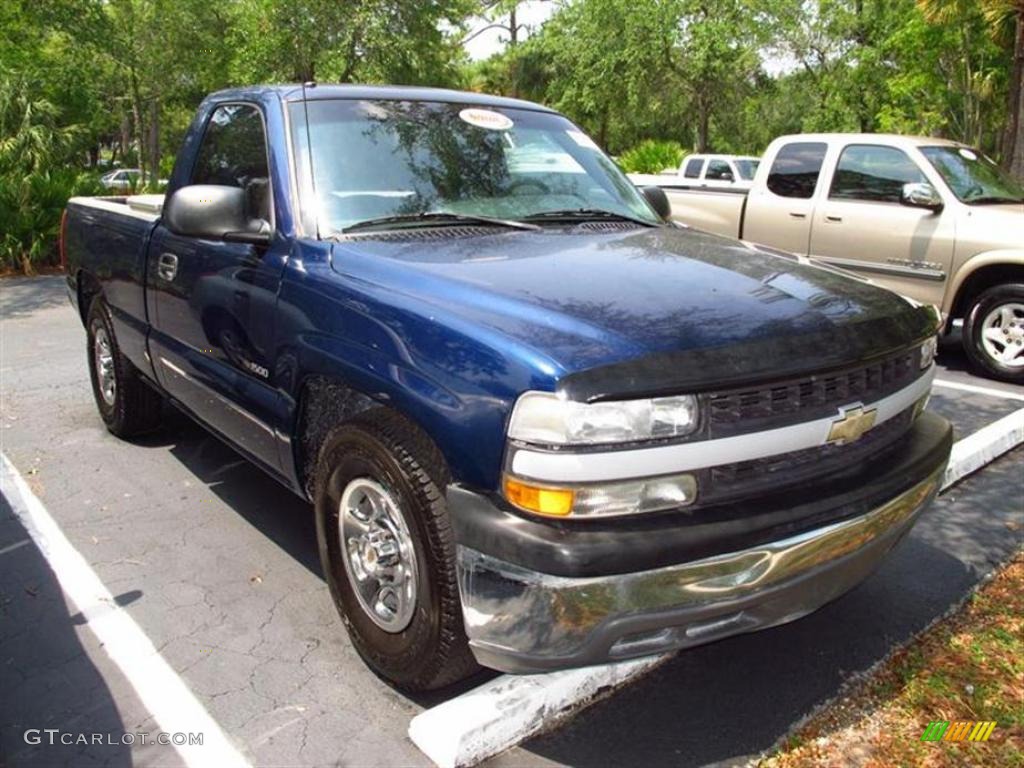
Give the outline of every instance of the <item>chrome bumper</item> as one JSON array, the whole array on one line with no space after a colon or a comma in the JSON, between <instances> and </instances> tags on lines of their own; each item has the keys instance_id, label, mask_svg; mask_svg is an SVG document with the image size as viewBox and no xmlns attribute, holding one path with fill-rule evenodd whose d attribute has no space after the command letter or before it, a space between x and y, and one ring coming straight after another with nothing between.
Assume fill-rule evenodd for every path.
<instances>
[{"instance_id":1,"label":"chrome bumper","mask_svg":"<svg viewBox=\"0 0 1024 768\"><path fill-rule=\"evenodd\" d=\"M465 546L458 547L458 573L465 625L471 647L480 664L507 672L526 673L604 663L673 650L791 621L810 613L863 581L913 524L919 514L938 492L945 468L944 461L925 480L864 515L753 548L653 570L611 576L570 578L548 575L502 561Z\"/></svg>"}]
</instances>

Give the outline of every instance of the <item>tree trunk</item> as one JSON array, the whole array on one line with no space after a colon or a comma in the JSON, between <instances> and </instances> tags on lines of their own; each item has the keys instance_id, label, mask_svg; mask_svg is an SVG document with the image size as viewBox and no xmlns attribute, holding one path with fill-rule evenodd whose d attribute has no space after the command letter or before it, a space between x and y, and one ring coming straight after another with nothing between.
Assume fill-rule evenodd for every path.
<instances>
[{"instance_id":1,"label":"tree trunk","mask_svg":"<svg viewBox=\"0 0 1024 768\"><path fill-rule=\"evenodd\" d=\"M709 135L710 111L706 96L702 94L697 97L698 115L698 131L696 153L704 153L709 151Z\"/></svg>"},{"instance_id":2,"label":"tree trunk","mask_svg":"<svg viewBox=\"0 0 1024 768\"><path fill-rule=\"evenodd\" d=\"M147 179L147 166L144 139L144 129L142 117L143 109L137 75L135 69L130 68L130 79L134 141L140 173L139 183L144 186Z\"/></svg>"},{"instance_id":3,"label":"tree trunk","mask_svg":"<svg viewBox=\"0 0 1024 768\"><path fill-rule=\"evenodd\" d=\"M1009 88L1008 123L1005 136L1003 154L1003 164L1010 174L1019 181L1024 182L1024 12L1017 14L1013 65Z\"/></svg>"},{"instance_id":4,"label":"tree trunk","mask_svg":"<svg viewBox=\"0 0 1024 768\"><path fill-rule=\"evenodd\" d=\"M149 185L155 189L159 177L160 155L160 111L158 99L154 98L150 104L150 116L148 129L148 153L150 174Z\"/></svg>"}]
</instances>

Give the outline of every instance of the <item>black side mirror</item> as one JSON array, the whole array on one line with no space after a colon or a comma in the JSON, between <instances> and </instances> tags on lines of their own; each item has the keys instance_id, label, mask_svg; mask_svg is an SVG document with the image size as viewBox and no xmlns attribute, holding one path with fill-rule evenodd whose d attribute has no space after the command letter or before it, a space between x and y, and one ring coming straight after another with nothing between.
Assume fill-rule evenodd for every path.
<instances>
[{"instance_id":1,"label":"black side mirror","mask_svg":"<svg viewBox=\"0 0 1024 768\"><path fill-rule=\"evenodd\" d=\"M671 215L671 206L666 194L662 188L657 186L645 186L641 188L642 194L658 216L664 220L668 220Z\"/></svg>"},{"instance_id":2,"label":"black side mirror","mask_svg":"<svg viewBox=\"0 0 1024 768\"><path fill-rule=\"evenodd\" d=\"M179 189L166 200L163 210L163 220L168 229L177 234L192 237L249 243L255 245L267 244L270 240L270 226L264 219L249 219L246 208L247 193L242 188L222 185L190 185Z\"/></svg>"}]
</instances>

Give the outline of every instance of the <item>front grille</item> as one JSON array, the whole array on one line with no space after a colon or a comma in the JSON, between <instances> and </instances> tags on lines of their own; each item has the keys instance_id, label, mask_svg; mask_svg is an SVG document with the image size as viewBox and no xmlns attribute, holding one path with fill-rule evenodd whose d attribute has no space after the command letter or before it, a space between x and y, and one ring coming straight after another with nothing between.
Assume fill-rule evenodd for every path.
<instances>
[{"instance_id":1,"label":"front grille","mask_svg":"<svg viewBox=\"0 0 1024 768\"><path fill-rule=\"evenodd\" d=\"M859 464L884 452L905 435L911 425L914 405L868 432L857 441L843 445L824 445L769 457L714 467L708 470L701 486L699 504L713 504L753 495L766 490L774 491L815 479L859 471Z\"/></svg>"},{"instance_id":2,"label":"front grille","mask_svg":"<svg viewBox=\"0 0 1024 768\"><path fill-rule=\"evenodd\" d=\"M723 437L816 419L835 414L837 408L858 401L872 403L910 384L918 373L917 358L918 353L916 349L880 361L834 373L808 376L754 388L742 388L712 393L708 396L710 437Z\"/></svg>"}]
</instances>

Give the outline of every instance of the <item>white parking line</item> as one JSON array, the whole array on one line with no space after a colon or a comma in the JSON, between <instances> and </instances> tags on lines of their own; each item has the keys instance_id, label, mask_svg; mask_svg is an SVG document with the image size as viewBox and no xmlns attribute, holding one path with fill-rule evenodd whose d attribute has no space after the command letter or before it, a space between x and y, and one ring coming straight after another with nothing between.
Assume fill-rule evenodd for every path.
<instances>
[{"instance_id":1,"label":"white parking line","mask_svg":"<svg viewBox=\"0 0 1024 768\"><path fill-rule=\"evenodd\" d=\"M49 564L63 591L87 620L87 625L102 644L106 653L122 672L160 728L167 733L203 733L203 744L174 745L184 762L191 768L211 766L234 766L248 768L249 763L236 748L179 676L159 654L150 640L124 609L120 607L84 558L72 545L7 457L0 453L0 489L18 518Z\"/></svg>"},{"instance_id":2,"label":"white parking line","mask_svg":"<svg viewBox=\"0 0 1024 768\"><path fill-rule=\"evenodd\" d=\"M413 718L409 727L409 737L439 768L453 768L472 765L521 743L542 729L546 729L666 660L670 655L609 665L530 676L503 675L477 688L425 711ZM1024 408L993 423L954 444L942 489L947 488L1024 441Z\"/></svg>"},{"instance_id":3,"label":"white parking line","mask_svg":"<svg viewBox=\"0 0 1024 768\"><path fill-rule=\"evenodd\" d=\"M1007 399L1024 401L1024 395L1000 389L993 388L941 379L935 379L933 382L933 387L947 388Z\"/></svg>"}]
</instances>

